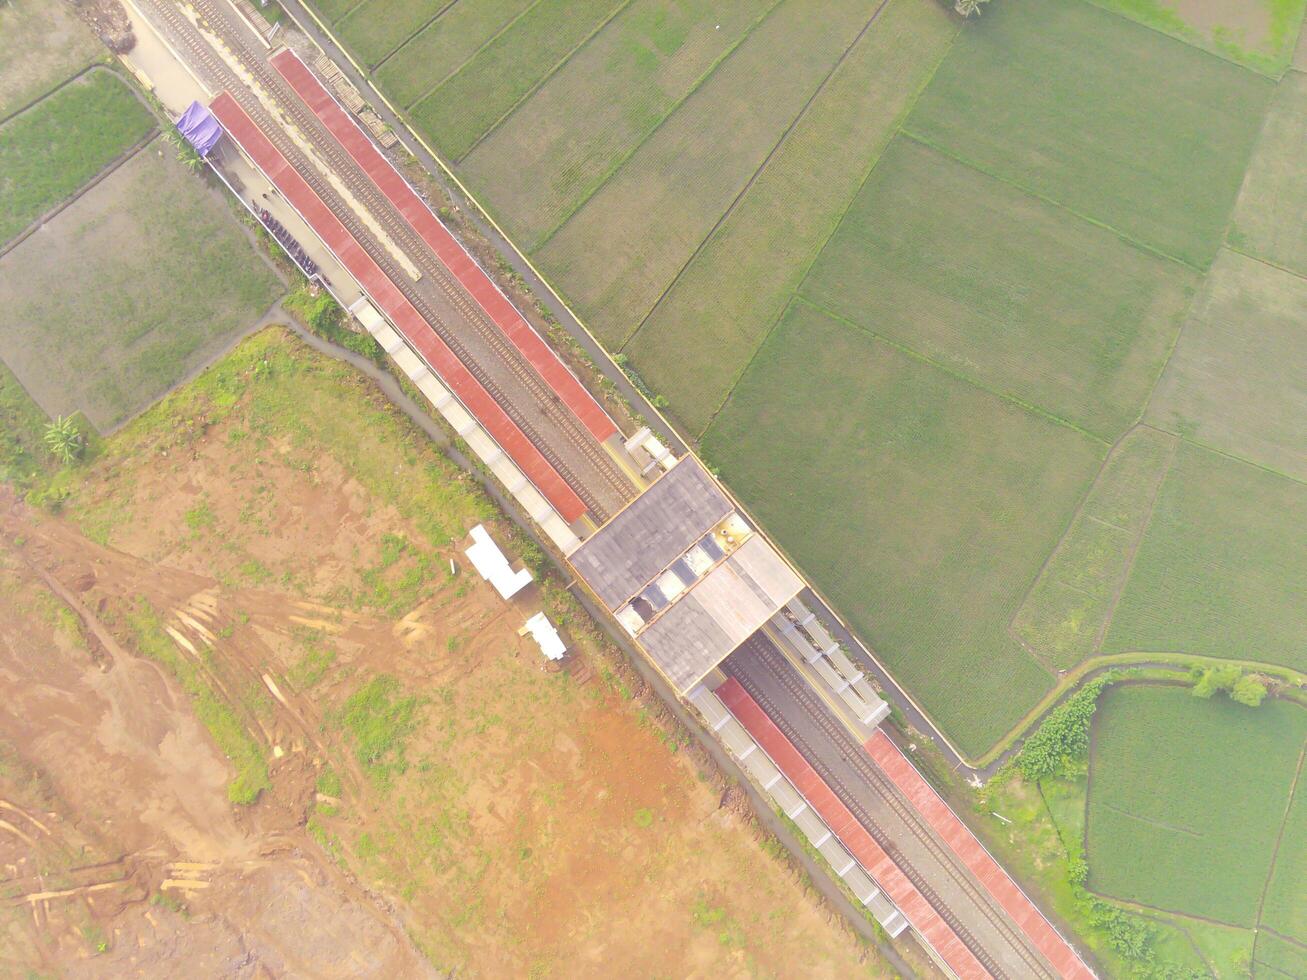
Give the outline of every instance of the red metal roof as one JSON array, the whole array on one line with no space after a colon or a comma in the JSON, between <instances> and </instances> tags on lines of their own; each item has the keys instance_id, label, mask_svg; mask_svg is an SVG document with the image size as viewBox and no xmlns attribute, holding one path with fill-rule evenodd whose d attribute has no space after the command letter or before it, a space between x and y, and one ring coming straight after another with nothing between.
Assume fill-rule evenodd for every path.
<instances>
[{"instance_id":1,"label":"red metal roof","mask_svg":"<svg viewBox=\"0 0 1307 980\"><path fill-rule=\"evenodd\" d=\"M600 443L618 432L612 419L446 228L353 119L293 52L287 48L270 59L274 67L360 166L515 347Z\"/></svg>"},{"instance_id":2,"label":"red metal roof","mask_svg":"<svg viewBox=\"0 0 1307 980\"><path fill-rule=\"evenodd\" d=\"M1009 916L1063 977L1090 980L1096 976L1001 867L883 731L878 730L865 744L867 751L906 797L1005 910Z\"/></svg>"},{"instance_id":3,"label":"red metal roof","mask_svg":"<svg viewBox=\"0 0 1307 980\"><path fill-rule=\"evenodd\" d=\"M962 980L992 980L991 975L928 901L848 809L766 713L734 678L729 678L714 692L852 854L941 958Z\"/></svg>"},{"instance_id":4,"label":"red metal roof","mask_svg":"<svg viewBox=\"0 0 1307 980\"><path fill-rule=\"evenodd\" d=\"M569 525L587 512L587 506L408 300L301 175L292 166L229 93L223 92L209 106L227 133L243 149L322 240L427 363Z\"/></svg>"}]
</instances>

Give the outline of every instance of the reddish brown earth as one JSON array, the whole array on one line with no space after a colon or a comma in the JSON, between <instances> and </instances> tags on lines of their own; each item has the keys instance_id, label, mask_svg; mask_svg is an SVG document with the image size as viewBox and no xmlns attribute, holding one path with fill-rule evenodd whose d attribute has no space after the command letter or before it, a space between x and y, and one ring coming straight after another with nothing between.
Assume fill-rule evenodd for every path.
<instances>
[{"instance_id":1,"label":"reddish brown earth","mask_svg":"<svg viewBox=\"0 0 1307 980\"><path fill-rule=\"evenodd\" d=\"M0 935L0 974L36 970L75 976L424 976L432 973L489 976L886 976L889 970L827 909L706 758L691 750L627 666L578 618L568 632L575 651L563 670L550 670L517 627L546 601L556 616L574 616L554 585L508 604L461 568L462 535L475 520L488 518L501 542L510 536L472 489L370 386L275 331L258 335L232 358L239 372L193 396L185 390L123 431L77 477L60 516L0 498L0 878L6 910ZM235 773L172 674L143 654L130 612L148 607L168 634L164 652L187 663L231 710L267 759L271 785L251 807L229 804L225 791ZM413 719L376 762L364 759L344 715L352 697L379 676L394 678L394 698L415 698ZM453 540L433 547L419 522L434 515ZM390 479L423 495L418 510L382 485ZM340 780L330 796L318 791L328 771ZM385 547L399 538L409 543L397 559Z\"/></svg>"}]
</instances>

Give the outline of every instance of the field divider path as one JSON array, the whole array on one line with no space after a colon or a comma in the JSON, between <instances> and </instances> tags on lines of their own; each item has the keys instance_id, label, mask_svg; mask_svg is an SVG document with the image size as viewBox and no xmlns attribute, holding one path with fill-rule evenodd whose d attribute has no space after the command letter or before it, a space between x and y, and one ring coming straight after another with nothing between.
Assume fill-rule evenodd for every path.
<instances>
[{"instance_id":1,"label":"field divider path","mask_svg":"<svg viewBox=\"0 0 1307 980\"><path fill-rule=\"evenodd\" d=\"M1305 742L1299 754L1292 784L1289 791L1284 813L1277 832L1276 840L1266 878L1259 896L1254 924L1254 959L1257 933L1263 928L1262 921L1266 897L1274 878L1286 828L1298 793L1301 786L1304 761L1307 756L1307 742ZM1292 940L1286 940L1302 946L1307 950L1307 944Z\"/></svg>"},{"instance_id":2,"label":"field divider path","mask_svg":"<svg viewBox=\"0 0 1307 980\"><path fill-rule=\"evenodd\" d=\"M750 191L779 151L857 45L872 28L890 1L881 0L874 12L831 66L726 208L716 219L631 331L623 340L620 346L625 348L658 307L681 280L689 268Z\"/></svg>"},{"instance_id":3,"label":"field divider path","mask_svg":"<svg viewBox=\"0 0 1307 980\"><path fill-rule=\"evenodd\" d=\"M838 323L871 337L897 351L993 397L1000 399L1048 422L1068 428L1101 445L1110 448L1108 440L1070 420L1041 408L1009 392L1005 392L989 386L902 343L855 322L836 312L825 307L798 292L795 296L795 301Z\"/></svg>"},{"instance_id":4,"label":"field divider path","mask_svg":"<svg viewBox=\"0 0 1307 980\"><path fill-rule=\"evenodd\" d=\"M442 86L460 72L486 49L508 31L520 20L544 0L533 0L496 30L470 54L416 97L402 106L405 112L409 112L432 95ZM381 62L376 67L365 72L371 79L375 70L381 68ZM387 60L399 50L387 56Z\"/></svg>"},{"instance_id":5,"label":"field divider path","mask_svg":"<svg viewBox=\"0 0 1307 980\"><path fill-rule=\"evenodd\" d=\"M684 93L656 121L646 134L625 151L544 234L526 246L526 250L533 254L541 249L637 154L662 128L713 76L750 37L758 26L767 20L786 0L775 0L738 38L715 59Z\"/></svg>"},{"instance_id":6,"label":"field divider path","mask_svg":"<svg viewBox=\"0 0 1307 980\"><path fill-rule=\"evenodd\" d=\"M387 61L401 50L415 38L429 28L438 20L452 7L460 0L449 0L438 8L435 14L423 23L414 31L388 52L378 61L369 67L372 72L379 70Z\"/></svg>"},{"instance_id":7,"label":"field divider path","mask_svg":"<svg viewBox=\"0 0 1307 980\"><path fill-rule=\"evenodd\" d=\"M972 160L947 148L925 136L904 128L900 131L902 136L947 158L992 179L1008 185L1035 199L1111 233L1124 242L1156 257L1173 262L1200 274L1205 274L1207 269L1148 244L1106 222L1091 217L1051 197L1042 194L1011 178L1002 176Z\"/></svg>"},{"instance_id":8,"label":"field divider path","mask_svg":"<svg viewBox=\"0 0 1307 980\"><path fill-rule=\"evenodd\" d=\"M622 0L581 41L568 51L518 98L454 160L456 165L465 159L490 135L524 104L559 71L563 68L616 18L632 4L635 0Z\"/></svg>"},{"instance_id":9,"label":"field divider path","mask_svg":"<svg viewBox=\"0 0 1307 980\"><path fill-rule=\"evenodd\" d=\"M1094 640L1093 649L1095 653L1101 653L1103 645L1121 600L1124 595L1142 543L1152 523L1160 494L1174 463L1181 440L1177 437L1172 442L1166 463L1160 470L1160 474L1150 496L1147 517L1141 522L1138 530L1132 538L1126 559L1125 567L1111 598L1106 614Z\"/></svg>"},{"instance_id":10,"label":"field divider path","mask_svg":"<svg viewBox=\"0 0 1307 980\"><path fill-rule=\"evenodd\" d=\"M159 136L160 130L156 125L135 144L122 153L70 196L42 215L15 237L0 245L0 259L16 248L65 210L75 204L84 196L141 152Z\"/></svg>"}]
</instances>

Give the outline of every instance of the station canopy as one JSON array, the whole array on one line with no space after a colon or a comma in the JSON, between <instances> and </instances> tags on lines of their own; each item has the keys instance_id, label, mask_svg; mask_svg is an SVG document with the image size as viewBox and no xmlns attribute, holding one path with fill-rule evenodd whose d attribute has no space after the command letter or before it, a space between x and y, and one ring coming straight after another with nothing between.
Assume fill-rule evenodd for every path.
<instances>
[{"instance_id":1,"label":"station canopy","mask_svg":"<svg viewBox=\"0 0 1307 980\"><path fill-rule=\"evenodd\" d=\"M724 492L695 458L683 457L642 494L574 550L568 558L582 579L647 653L680 694L684 694L800 592L804 584L761 534L757 535Z\"/></svg>"},{"instance_id":2,"label":"station canopy","mask_svg":"<svg viewBox=\"0 0 1307 980\"><path fill-rule=\"evenodd\" d=\"M223 132L222 127L207 107L198 102L192 102L175 124L178 131L192 146L201 157L206 157L219 140Z\"/></svg>"}]
</instances>

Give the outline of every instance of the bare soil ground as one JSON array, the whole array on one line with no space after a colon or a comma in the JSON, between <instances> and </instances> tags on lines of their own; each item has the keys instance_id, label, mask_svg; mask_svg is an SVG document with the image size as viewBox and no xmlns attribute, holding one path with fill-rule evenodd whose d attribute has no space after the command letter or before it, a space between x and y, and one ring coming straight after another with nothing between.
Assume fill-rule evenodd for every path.
<instances>
[{"instance_id":1,"label":"bare soil ground","mask_svg":"<svg viewBox=\"0 0 1307 980\"><path fill-rule=\"evenodd\" d=\"M63 515L44 514L7 497L0 518L0 882L0 964L77 975L420 976L436 970L476 975L886 975L885 965L821 905L771 840L758 833L739 797L660 720L660 709L577 618L570 633L577 650L564 670L550 672L516 628L543 603L564 621L574 612L555 585L507 605L471 574L447 570L468 524L491 517L473 490L367 384L278 331L267 331L109 440L101 456L67 481ZM236 765L214 746L210 693L235 717L266 758L269 786L252 806L232 806L224 795Z\"/></svg>"}]
</instances>

